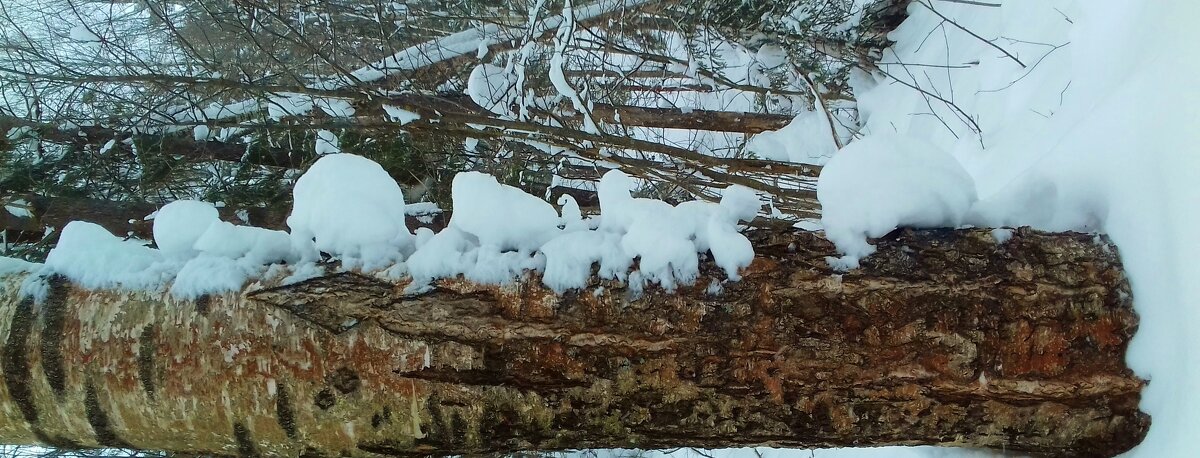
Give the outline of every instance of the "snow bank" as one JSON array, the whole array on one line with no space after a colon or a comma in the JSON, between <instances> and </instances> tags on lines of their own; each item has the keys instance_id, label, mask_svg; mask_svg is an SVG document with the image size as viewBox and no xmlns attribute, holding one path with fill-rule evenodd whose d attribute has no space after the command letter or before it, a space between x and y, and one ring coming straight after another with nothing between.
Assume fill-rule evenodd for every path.
<instances>
[{"instance_id":1,"label":"snow bank","mask_svg":"<svg viewBox=\"0 0 1200 458\"><path fill-rule=\"evenodd\" d=\"M975 186L971 177L954 158L935 145L910 137L893 134L874 134L853 142L841 150L824 167L818 180L818 198L822 206L822 224L829 239L845 257L834 262L836 268L849 269L857 267L859 259L874 252L874 248L866 239L882 236L899 227L954 227L960 225L976 198Z\"/></svg>"},{"instance_id":2,"label":"snow bank","mask_svg":"<svg viewBox=\"0 0 1200 458\"><path fill-rule=\"evenodd\" d=\"M297 249L307 261L316 260L318 250L338 257L349 266L360 266L366 270L374 270L398 262L411 248L411 235L405 223L405 203L401 188L377 163L357 155L347 154L335 154L321 157L297 181L293 191L294 199L293 210L287 221Z\"/></svg>"}]
</instances>

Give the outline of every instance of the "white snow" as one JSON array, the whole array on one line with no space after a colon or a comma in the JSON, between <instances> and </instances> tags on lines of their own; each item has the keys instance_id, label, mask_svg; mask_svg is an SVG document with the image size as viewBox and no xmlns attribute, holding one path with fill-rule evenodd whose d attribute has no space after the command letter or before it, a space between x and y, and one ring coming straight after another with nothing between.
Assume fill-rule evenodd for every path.
<instances>
[{"instance_id":1,"label":"white snow","mask_svg":"<svg viewBox=\"0 0 1200 458\"><path fill-rule=\"evenodd\" d=\"M193 128L193 137L195 141L208 141L211 137L211 130L208 126L204 125L198 125Z\"/></svg>"},{"instance_id":2,"label":"white snow","mask_svg":"<svg viewBox=\"0 0 1200 458\"><path fill-rule=\"evenodd\" d=\"M296 265L292 270L292 274L284 278L281 282L282 286L296 283L313 278L321 276L325 274L325 269L314 262L304 262Z\"/></svg>"},{"instance_id":3,"label":"white snow","mask_svg":"<svg viewBox=\"0 0 1200 458\"><path fill-rule=\"evenodd\" d=\"M546 264L542 282L557 293L561 293L570 289L586 287L592 275L593 263L600 263L599 277L603 278L623 278L629 268L631 259L625 256L619 246L620 236L614 233L583 230L562 235L545 244L541 249L546 259Z\"/></svg>"},{"instance_id":4,"label":"white snow","mask_svg":"<svg viewBox=\"0 0 1200 458\"><path fill-rule=\"evenodd\" d=\"M339 141L336 135L332 132L328 130L318 130L315 145L315 153L318 155L323 155L340 153Z\"/></svg>"},{"instance_id":5,"label":"white snow","mask_svg":"<svg viewBox=\"0 0 1200 458\"><path fill-rule=\"evenodd\" d=\"M602 176L598 189L601 211L599 230L621 234L621 247L627 257L638 259L639 278L671 290L678 284L690 284L698 274L697 252L713 251L714 258L730 278L739 278L737 271L748 265L753 257L753 250L748 240L737 232L737 220L751 220L757 213L760 203L753 191L743 187L732 187L725 190L721 204L692 201L673 206L659 200L634 198L629 194L635 182L617 168Z\"/></svg>"},{"instance_id":6,"label":"white snow","mask_svg":"<svg viewBox=\"0 0 1200 458\"><path fill-rule=\"evenodd\" d=\"M835 268L850 269L857 267L859 259L874 252L874 248L866 239L882 236L899 227L954 227L961 224L972 204L977 200L973 180L954 158L937 146L915 138L896 134L873 134L851 143L841 150L824 166L818 181L818 198L822 206L822 222L826 235L844 256L833 263Z\"/></svg>"},{"instance_id":7,"label":"white snow","mask_svg":"<svg viewBox=\"0 0 1200 458\"><path fill-rule=\"evenodd\" d=\"M597 186L597 192L600 200L601 216L601 229L624 231L643 213L661 213L670 211L671 206L661 201L639 198L633 198L630 194L636 184L633 179L618 169L614 169L605 173Z\"/></svg>"},{"instance_id":8,"label":"white snow","mask_svg":"<svg viewBox=\"0 0 1200 458\"><path fill-rule=\"evenodd\" d=\"M4 204L4 210L14 217L21 218L32 218L33 214L30 208L30 204L23 199L15 199Z\"/></svg>"},{"instance_id":9,"label":"white snow","mask_svg":"<svg viewBox=\"0 0 1200 458\"><path fill-rule=\"evenodd\" d=\"M293 191L294 201L292 214L287 219L297 250L309 261L317 259L317 250L339 257L350 267L361 266L365 270L373 270L398 262L411 248L411 235L405 223L405 203L401 188L377 163L357 155L347 154L335 154L321 157L297 181Z\"/></svg>"},{"instance_id":10,"label":"white snow","mask_svg":"<svg viewBox=\"0 0 1200 458\"><path fill-rule=\"evenodd\" d=\"M721 190L721 197L720 206L729 212L729 214L737 220L749 222L761 211L763 204L762 200L755 191L747 187L739 185L732 185Z\"/></svg>"},{"instance_id":11,"label":"white snow","mask_svg":"<svg viewBox=\"0 0 1200 458\"><path fill-rule=\"evenodd\" d=\"M178 200L165 205L156 212L153 219L152 231L155 243L159 250L167 255L188 258L194 256L196 252L194 246L198 240L213 223L219 221L219 211L211 204L206 202L190 200Z\"/></svg>"},{"instance_id":12,"label":"white snow","mask_svg":"<svg viewBox=\"0 0 1200 458\"><path fill-rule=\"evenodd\" d=\"M776 68L788 62L788 57L786 51L780 46L776 44L765 44L759 48L756 54L756 60L766 68Z\"/></svg>"},{"instance_id":13,"label":"white snow","mask_svg":"<svg viewBox=\"0 0 1200 458\"><path fill-rule=\"evenodd\" d=\"M828 118L821 111L807 111L798 115L786 126L778 130L759 133L750 138L746 143L745 150L761 158L789 162L819 165L825 164L838 150ZM839 138L844 141L850 136L841 123L835 122Z\"/></svg>"},{"instance_id":14,"label":"white snow","mask_svg":"<svg viewBox=\"0 0 1200 458\"><path fill-rule=\"evenodd\" d=\"M739 270L749 266L754 257L754 250L750 241L736 230L736 218L728 212L716 212L709 220L705 229L707 233L706 238L715 263L725 271L727 276L732 280L741 280Z\"/></svg>"},{"instance_id":15,"label":"white snow","mask_svg":"<svg viewBox=\"0 0 1200 458\"><path fill-rule=\"evenodd\" d=\"M37 271L41 266L40 264L34 263L19 259L4 256L0 256L0 277L2 277L13 274L33 272Z\"/></svg>"},{"instance_id":16,"label":"white snow","mask_svg":"<svg viewBox=\"0 0 1200 458\"><path fill-rule=\"evenodd\" d=\"M194 243L194 248L201 253L236 260L242 260L251 265L261 265L279 262L295 262L300 257L294 252L291 236L286 232L247 226L241 226L223 221L216 221L209 225L205 231Z\"/></svg>"},{"instance_id":17,"label":"white snow","mask_svg":"<svg viewBox=\"0 0 1200 458\"><path fill-rule=\"evenodd\" d=\"M1200 74L1200 60L1179 44L1200 42L1193 18L1200 17L1200 3L1192 1L1051 0L1034 2L1006 1L997 8L945 2L926 2L951 19L1021 59L1025 68L992 46L953 27L914 1L909 18L888 37L897 42L884 54L883 70L925 91L921 93L881 75L861 75L853 81L866 134L896 132L924 139L952 153L973 177L981 199L968 217L970 223L995 227L1028 225L1045 230L1105 231L1116 244L1131 283L1140 325L1126 358L1139 376L1152 380L1142 392L1141 408L1154 419L1145 441L1125 456L1138 457L1192 457L1196 431L1200 431L1200 397L1194 396L1200 376L1200 342L1194 330L1200 325L1199 245L1195 228L1200 227L1200 185L1195 178L1200 172L1200 97L1194 75ZM910 64L954 66L933 71L918 70ZM928 98L928 94L944 94L955 106ZM980 136L961 113L979 122Z\"/></svg>"},{"instance_id":18,"label":"white snow","mask_svg":"<svg viewBox=\"0 0 1200 458\"><path fill-rule=\"evenodd\" d=\"M1200 4L1193 1L1046 0L998 2L999 8L944 1L926 3L989 41L970 36L914 2L879 67L891 75L859 73L852 79L864 136L836 153L827 118L820 110L804 112L782 130L753 136L746 148L760 157L826 165L818 190L825 212L821 225L846 256L838 264L846 269L873 249L865 240L900 226L951 226L964 224L1106 231L1117 243L1132 283L1142 324L1128 356L1130 365L1151 380L1141 405L1155 418L1148 438L1131 456L1188 456L1200 424L1200 398L1193 396L1200 373L1200 342L1193 331L1200 322L1200 271L1194 228L1200 227L1199 153L1200 92L1194 88L1200 64L1182 44L1200 42L1193 18L1200 17ZM249 264L304 255L293 276L317 275L324 269L314 263L318 248L362 268L394 268L416 246L406 265L414 278L424 280L457 275L506 281L522 268L543 269L546 285L558 291L584 286L597 262L602 276L625 277L635 256L646 271L629 273L628 283L687 281L692 257L708 248L731 278L753 257L735 223L750 214L750 202L727 192L722 204L686 203L675 206L629 195L635 183L623 174L606 175L599 187L602 208L599 229L588 228L573 202L563 201L561 213L522 197L473 203L483 189L511 191L478 177L460 205L476 214L437 234L419 229L415 245L404 223L404 196L383 170L342 154L323 157L298 183L287 251L279 245L280 235L211 222L200 235L180 233L155 235L162 252L116 237L92 223L71 222L43 268L0 259L0 270L59 272L88 287L154 289L176 275L172 292L186 296L238 288L261 267ZM506 34L498 26L486 25L403 50L351 74L364 82L459 55L480 54L488 42ZM467 83L472 100L504 117L526 100L510 99L503 88L520 86L512 69L484 64ZM232 116L265 106L273 120L319 108L336 117L349 112L303 94L277 94L265 102L247 101L204 109L203 116ZM742 84L761 84L762 69L783 66L787 57L773 44L753 52L716 42L734 74L722 74ZM743 92L719 91L663 103L681 109L748 109L755 102ZM816 451L815 456L892 456L965 455L972 452L914 448ZM572 12L580 21L620 5L642 2L599 2ZM556 28L571 30L571 11L529 30L534 35ZM587 103L560 75L552 74L552 84L582 109ZM537 208L528 234L514 228L525 215L511 207ZM96 34L76 26L68 33L75 42L100 42ZM706 57L687 55L682 70L696 77ZM561 73L571 56L561 51L552 73ZM202 247L181 266L170 253L187 253ZM996 229L992 235L1003 244L1012 230ZM211 135L199 126L192 132L197 139ZM675 132L653 133L673 142ZM834 26L848 32L854 20ZM201 218L198 210L179 218ZM860 12L866 2L849 2ZM895 81L923 87L923 93Z\"/></svg>"},{"instance_id":19,"label":"white snow","mask_svg":"<svg viewBox=\"0 0 1200 458\"><path fill-rule=\"evenodd\" d=\"M84 43L97 43L103 41L97 34L93 32L85 25L76 25L69 30L69 38L74 41Z\"/></svg>"},{"instance_id":20,"label":"white snow","mask_svg":"<svg viewBox=\"0 0 1200 458\"><path fill-rule=\"evenodd\" d=\"M443 212L436 203L430 202L417 202L408 204L405 207L405 211L406 215L417 216L433 215Z\"/></svg>"},{"instance_id":21,"label":"white snow","mask_svg":"<svg viewBox=\"0 0 1200 458\"><path fill-rule=\"evenodd\" d=\"M413 281L411 291L419 291L431 281L438 278L453 277L469 270L474 266L478 255L476 249L478 242L474 237L454 227L450 226L423 241L420 247L408 258L407 263Z\"/></svg>"},{"instance_id":22,"label":"white snow","mask_svg":"<svg viewBox=\"0 0 1200 458\"><path fill-rule=\"evenodd\" d=\"M421 119L421 116L417 113L395 106L384 104L383 107L390 121L398 122L402 125Z\"/></svg>"},{"instance_id":23,"label":"white snow","mask_svg":"<svg viewBox=\"0 0 1200 458\"><path fill-rule=\"evenodd\" d=\"M478 66L473 70L468 78L466 91L473 102L493 113L502 116L512 116L511 108L516 96L512 90L515 85L515 76L505 68L487 63Z\"/></svg>"},{"instance_id":24,"label":"white snow","mask_svg":"<svg viewBox=\"0 0 1200 458\"><path fill-rule=\"evenodd\" d=\"M182 300L195 299L203 295L237 291L241 289L252 273L251 268L245 263L226 257L203 254L186 262L178 272L170 288L171 295Z\"/></svg>"},{"instance_id":25,"label":"white snow","mask_svg":"<svg viewBox=\"0 0 1200 458\"><path fill-rule=\"evenodd\" d=\"M313 98L305 94L291 93L282 93L277 96L270 97L266 103L268 115L271 119L276 120L289 116L303 115L311 112L315 105Z\"/></svg>"},{"instance_id":26,"label":"white snow","mask_svg":"<svg viewBox=\"0 0 1200 458\"><path fill-rule=\"evenodd\" d=\"M158 251L134 240L124 240L112 234L102 227L88 222L72 221L63 228L57 244L47 256L43 271L61 274L85 288L99 289L157 290L172 278L178 267L177 263L169 261Z\"/></svg>"},{"instance_id":27,"label":"white snow","mask_svg":"<svg viewBox=\"0 0 1200 458\"><path fill-rule=\"evenodd\" d=\"M590 229L588 223L584 220L580 209L574 197L568 194L562 194L556 202L560 207L560 223L565 232L573 232Z\"/></svg>"},{"instance_id":28,"label":"white snow","mask_svg":"<svg viewBox=\"0 0 1200 458\"><path fill-rule=\"evenodd\" d=\"M550 204L517 188L499 183L493 176L477 172L461 172L454 177L452 184L453 213L449 224L478 239L480 245L502 251L511 250L534 251L558 233L559 214Z\"/></svg>"},{"instance_id":29,"label":"white snow","mask_svg":"<svg viewBox=\"0 0 1200 458\"><path fill-rule=\"evenodd\" d=\"M338 98L313 98L314 105L330 116L334 117L343 118L350 117L354 115L356 111L350 100Z\"/></svg>"},{"instance_id":30,"label":"white snow","mask_svg":"<svg viewBox=\"0 0 1200 458\"><path fill-rule=\"evenodd\" d=\"M99 154L105 154L110 151L115 147L117 143L116 139L109 139L99 150Z\"/></svg>"}]
</instances>

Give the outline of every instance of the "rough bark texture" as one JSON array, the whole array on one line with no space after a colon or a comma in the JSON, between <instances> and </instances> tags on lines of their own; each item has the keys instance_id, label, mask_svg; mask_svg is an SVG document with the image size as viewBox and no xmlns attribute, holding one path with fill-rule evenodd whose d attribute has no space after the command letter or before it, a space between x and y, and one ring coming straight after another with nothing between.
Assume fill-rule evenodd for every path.
<instances>
[{"instance_id":1,"label":"rough bark texture","mask_svg":"<svg viewBox=\"0 0 1200 458\"><path fill-rule=\"evenodd\" d=\"M1123 365L1124 350L1137 325L1128 287L1113 246L1099 236L1021 231L999 244L987 230L904 231L879 242L879 250L857 270L839 275L826 267L833 247L817 234L762 231L752 235L758 256L740 282L724 282L718 268L705 264L699 283L671 294L651 288L636 296L621 285L601 280L584 290L556 297L533 278L503 288L443 280L431 294L403 296L403 286L349 273L286 286L250 285L245 292L180 303L163 294L87 291L52 278L49 298L42 305L17 296L21 275L7 278L0 293L0 340L4 383L0 385L0 441L89 446L113 445L178 451L257 455L471 454L536 449L763 445L802 447L926 444L984 447L1052 456L1111 456L1141 441L1150 421L1137 407L1142 382Z\"/></svg>"}]
</instances>

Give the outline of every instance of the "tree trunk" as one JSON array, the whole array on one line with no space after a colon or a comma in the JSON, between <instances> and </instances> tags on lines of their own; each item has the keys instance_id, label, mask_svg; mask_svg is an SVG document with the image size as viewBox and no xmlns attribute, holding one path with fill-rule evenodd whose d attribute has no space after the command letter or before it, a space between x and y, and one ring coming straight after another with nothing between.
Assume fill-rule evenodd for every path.
<instances>
[{"instance_id":1,"label":"tree trunk","mask_svg":"<svg viewBox=\"0 0 1200 458\"><path fill-rule=\"evenodd\" d=\"M5 278L0 289L0 336L4 384L0 386L0 441L250 455L468 454L595 447L862 446L927 444L992 448L1052 456L1112 456L1142 441L1150 422L1137 406L1143 383L1124 366L1125 348L1137 325L1128 287L1112 244L1100 236L1019 231L1002 244L987 230L901 231L883 241L861 269L838 275L826 267L831 244L813 232L754 231L757 257L740 282L723 282L720 270L705 262L698 283L670 294L651 287L639 295L614 282L595 280L589 288L556 297L533 277L509 286L482 286L459 280L443 280L432 293L405 297L402 286L355 274L337 274L283 287L266 280L239 293L181 302L161 293L88 291L51 277L49 297L41 304L17 296L22 275Z\"/></svg>"}]
</instances>

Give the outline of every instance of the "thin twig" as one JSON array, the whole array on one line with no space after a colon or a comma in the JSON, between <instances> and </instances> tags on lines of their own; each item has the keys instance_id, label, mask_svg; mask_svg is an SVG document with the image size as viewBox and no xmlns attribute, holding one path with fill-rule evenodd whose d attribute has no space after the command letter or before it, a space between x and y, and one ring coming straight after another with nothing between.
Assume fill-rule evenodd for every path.
<instances>
[{"instance_id":1,"label":"thin twig","mask_svg":"<svg viewBox=\"0 0 1200 458\"><path fill-rule=\"evenodd\" d=\"M932 7L934 6L922 1L919 1L920 4L928 9L936 15L975 38L1000 51L1017 63L1023 68L1027 68L1025 64L1021 62L1018 58L1001 47L975 33L942 14Z\"/></svg>"}]
</instances>

